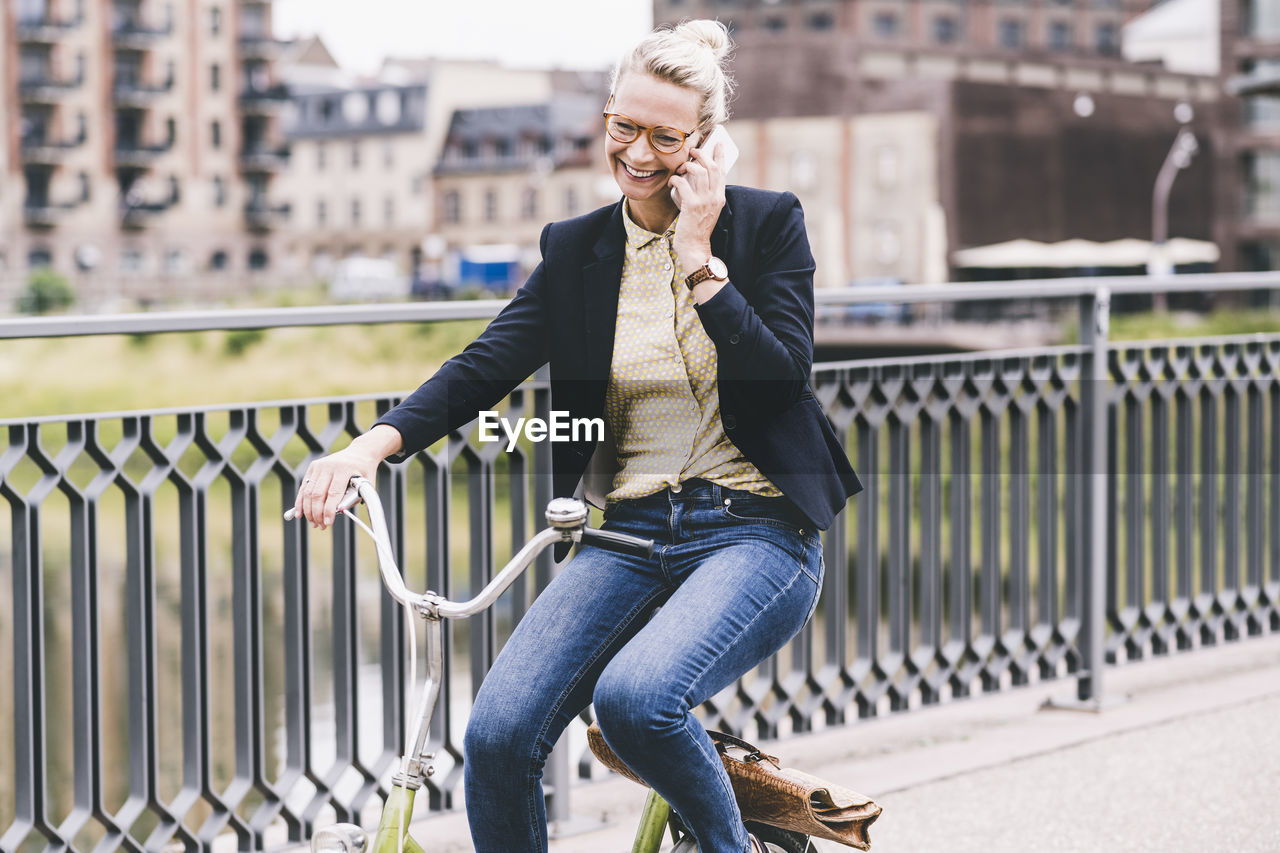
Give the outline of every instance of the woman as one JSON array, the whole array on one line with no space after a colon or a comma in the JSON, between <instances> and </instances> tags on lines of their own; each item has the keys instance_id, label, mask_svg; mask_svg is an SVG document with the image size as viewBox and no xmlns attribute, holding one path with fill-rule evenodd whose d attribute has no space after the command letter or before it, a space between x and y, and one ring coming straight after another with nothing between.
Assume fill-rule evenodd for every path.
<instances>
[{"instance_id":1,"label":"woman","mask_svg":"<svg viewBox=\"0 0 1280 853\"><path fill-rule=\"evenodd\" d=\"M549 224L540 237L543 261L507 307L476 341L348 448L310 465L296 507L318 528L332 524L338 499L351 475L372 478L381 459L411 455L495 405L538 366L550 361L553 409L606 420L609 440L553 443L553 484L557 496L575 493L591 461L605 469L605 527L652 538L659 546L651 560L585 547L543 592L516 628L479 691L465 737L466 801L477 851L544 851L547 843L541 779L543 761L570 720L591 702L611 749L675 807L705 853L742 853L759 845L747 835L721 761L691 710L775 652L800 629L816 607L823 572L819 536L860 484L806 384L812 358L813 262L796 197L725 185L722 151L697 147L727 118L727 32L719 22L695 21L651 34L618 64L606 113L606 157L624 199L580 218Z\"/></svg>"}]
</instances>

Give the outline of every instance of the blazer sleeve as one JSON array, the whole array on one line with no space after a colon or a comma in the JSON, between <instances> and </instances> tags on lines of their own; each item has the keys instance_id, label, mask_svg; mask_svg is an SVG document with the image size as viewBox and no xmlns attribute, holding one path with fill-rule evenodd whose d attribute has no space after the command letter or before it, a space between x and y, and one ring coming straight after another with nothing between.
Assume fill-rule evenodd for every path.
<instances>
[{"instance_id":1,"label":"blazer sleeve","mask_svg":"<svg viewBox=\"0 0 1280 853\"><path fill-rule=\"evenodd\" d=\"M780 411L795 403L806 389L813 356L814 277L815 267L798 198L790 192L783 192L764 219L758 233L743 236L759 246L755 281L742 283L751 292L750 302L731 280L714 297L696 307L704 328L716 346L720 379L726 381L769 381L768 399L756 399L757 408Z\"/></svg>"},{"instance_id":2,"label":"blazer sleeve","mask_svg":"<svg viewBox=\"0 0 1280 853\"><path fill-rule=\"evenodd\" d=\"M376 422L396 428L402 436L403 448L393 459L400 461L429 446L452 431L469 423L482 410L492 408L548 360L545 310L546 298L546 264L544 259L512 299L478 337L459 354L449 360L428 380ZM540 249L545 260L550 229L549 225L542 230Z\"/></svg>"}]
</instances>

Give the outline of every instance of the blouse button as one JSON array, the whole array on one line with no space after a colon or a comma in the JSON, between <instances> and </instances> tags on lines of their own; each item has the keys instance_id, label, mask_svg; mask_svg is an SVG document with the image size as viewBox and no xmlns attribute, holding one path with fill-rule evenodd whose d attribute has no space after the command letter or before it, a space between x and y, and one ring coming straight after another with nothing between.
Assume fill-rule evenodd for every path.
<instances>
[{"instance_id":1,"label":"blouse button","mask_svg":"<svg viewBox=\"0 0 1280 853\"><path fill-rule=\"evenodd\" d=\"M731 414L725 414L723 417L723 425L728 430L733 430L736 426L736 417Z\"/></svg>"},{"instance_id":2,"label":"blouse button","mask_svg":"<svg viewBox=\"0 0 1280 853\"><path fill-rule=\"evenodd\" d=\"M729 339L730 344L737 345L740 341L740 335L736 334L731 335Z\"/></svg>"}]
</instances>

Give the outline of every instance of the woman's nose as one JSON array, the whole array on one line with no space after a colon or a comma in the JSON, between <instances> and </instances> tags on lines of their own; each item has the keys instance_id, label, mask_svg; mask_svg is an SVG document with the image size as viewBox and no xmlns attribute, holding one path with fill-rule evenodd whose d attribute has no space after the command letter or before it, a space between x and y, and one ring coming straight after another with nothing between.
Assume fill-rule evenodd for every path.
<instances>
[{"instance_id":1,"label":"woman's nose","mask_svg":"<svg viewBox=\"0 0 1280 853\"><path fill-rule=\"evenodd\" d=\"M636 165L641 165L647 162L657 162L657 155L649 143L645 134L641 133L628 147L627 152L629 160Z\"/></svg>"}]
</instances>

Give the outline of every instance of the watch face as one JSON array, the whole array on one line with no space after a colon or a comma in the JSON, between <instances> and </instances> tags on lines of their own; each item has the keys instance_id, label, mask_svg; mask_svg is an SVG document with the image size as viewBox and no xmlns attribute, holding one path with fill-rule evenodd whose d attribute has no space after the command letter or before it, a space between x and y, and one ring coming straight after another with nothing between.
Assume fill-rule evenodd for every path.
<instances>
[{"instance_id":1,"label":"watch face","mask_svg":"<svg viewBox=\"0 0 1280 853\"><path fill-rule=\"evenodd\" d=\"M708 262L707 266L713 278L723 280L728 278L728 272L727 267L723 261L713 256Z\"/></svg>"}]
</instances>

